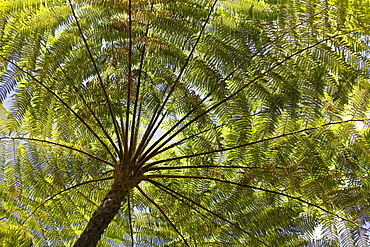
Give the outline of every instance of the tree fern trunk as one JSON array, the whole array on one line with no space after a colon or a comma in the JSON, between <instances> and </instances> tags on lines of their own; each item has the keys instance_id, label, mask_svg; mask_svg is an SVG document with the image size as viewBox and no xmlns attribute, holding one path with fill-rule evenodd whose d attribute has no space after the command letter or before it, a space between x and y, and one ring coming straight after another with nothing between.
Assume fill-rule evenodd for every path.
<instances>
[{"instance_id":1,"label":"tree fern trunk","mask_svg":"<svg viewBox=\"0 0 370 247\"><path fill-rule=\"evenodd\" d=\"M98 208L94 213L88 224L83 232L77 241L74 245L74 247L92 247L96 246L101 237L105 230L118 212L123 202L128 194L128 190L124 190L121 186L117 186L113 185L111 189L103 200L101 204Z\"/></svg>"}]
</instances>

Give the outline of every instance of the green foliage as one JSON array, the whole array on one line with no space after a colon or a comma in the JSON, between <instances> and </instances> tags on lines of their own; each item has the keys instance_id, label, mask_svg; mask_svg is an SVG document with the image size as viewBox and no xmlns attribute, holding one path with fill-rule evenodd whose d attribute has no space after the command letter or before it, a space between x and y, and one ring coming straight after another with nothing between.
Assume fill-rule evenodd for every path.
<instances>
[{"instance_id":1,"label":"green foliage","mask_svg":"<svg viewBox=\"0 0 370 247\"><path fill-rule=\"evenodd\" d=\"M366 223L369 210L369 95L369 30L368 24L369 1L299 1L295 0L271 1L129 0L125 1L105 0L38 0L20 1L0 0L0 102L0 172L1 206L10 225L7 231L20 233L14 238L21 244L29 244L29 233L35 246L72 246L84 234L96 212L110 204L108 194L117 190L124 196L114 218L107 226L97 246L368 246L370 242ZM316 229L322 229L320 238L315 234Z\"/></svg>"}]
</instances>

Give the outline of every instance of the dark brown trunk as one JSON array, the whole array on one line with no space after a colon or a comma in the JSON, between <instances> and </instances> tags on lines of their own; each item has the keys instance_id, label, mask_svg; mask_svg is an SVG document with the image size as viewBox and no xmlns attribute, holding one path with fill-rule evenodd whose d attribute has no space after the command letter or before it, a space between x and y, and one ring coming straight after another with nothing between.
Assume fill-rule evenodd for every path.
<instances>
[{"instance_id":1,"label":"dark brown trunk","mask_svg":"<svg viewBox=\"0 0 370 247\"><path fill-rule=\"evenodd\" d=\"M95 247L100 239L105 230L118 212L121 206L129 192L126 190L122 189L122 187L113 185L111 189L103 200L101 204L98 208L94 213L92 217L88 223L85 229L77 241L74 245L74 247Z\"/></svg>"}]
</instances>

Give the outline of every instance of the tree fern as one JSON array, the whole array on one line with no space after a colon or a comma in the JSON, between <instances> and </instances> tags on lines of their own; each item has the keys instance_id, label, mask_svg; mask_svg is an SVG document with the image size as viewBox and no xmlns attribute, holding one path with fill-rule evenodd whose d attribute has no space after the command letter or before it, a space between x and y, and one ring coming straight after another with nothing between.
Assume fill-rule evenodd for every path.
<instances>
[{"instance_id":1,"label":"tree fern","mask_svg":"<svg viewBox=\"0 0 370 247\"><path fill-rule=\"evenodd\" d=\"M367 2L319 1L145 1L137 0L119 1L55 0L4 1L0 1L0 64L1 68L0 99L5 106L0 109L1 207L7 212L3 219L11 225L20 225L32 235L32 243L37 246L326 246L366 246L368 242L366 219L368 208L368 100L368 51ZM319 227L323 229L320 240L314 234Z\"/></svg>"}]
</instances>

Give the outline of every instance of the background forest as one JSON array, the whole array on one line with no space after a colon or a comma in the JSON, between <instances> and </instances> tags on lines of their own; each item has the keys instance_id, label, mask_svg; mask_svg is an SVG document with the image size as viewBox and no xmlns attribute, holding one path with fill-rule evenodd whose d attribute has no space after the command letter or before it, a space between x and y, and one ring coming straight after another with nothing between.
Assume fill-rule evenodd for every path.
<instances>
[{"instance_id":1,"label":"background forest","mask_svg":"<svg viewBox=\"0 0 370 247\"><path fill-rule=\"evenodd\" d=\"M370 0L182 0L0 0L0 165L0 246L272 246L369 246L370 172L369 60Z\"/></svg>"}]
</instances>

